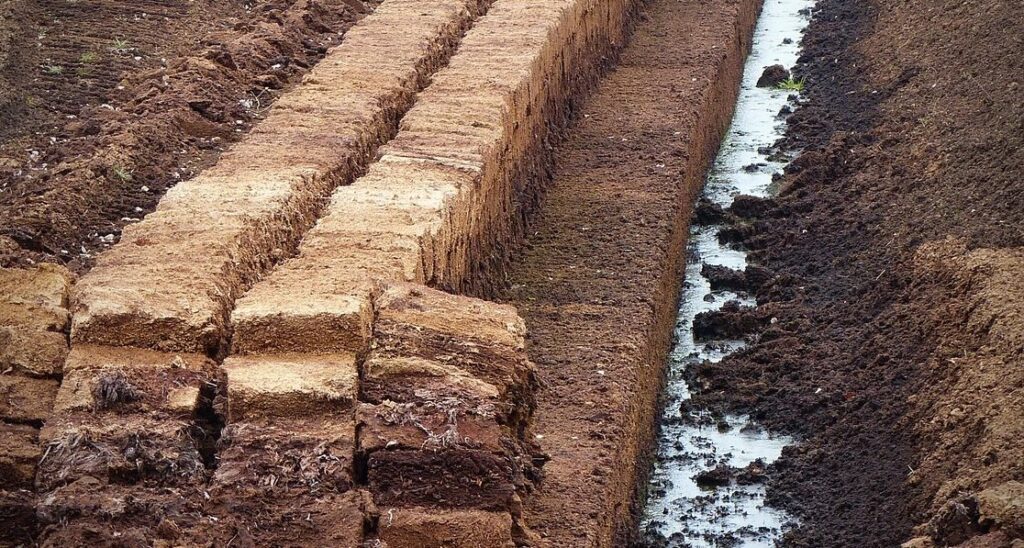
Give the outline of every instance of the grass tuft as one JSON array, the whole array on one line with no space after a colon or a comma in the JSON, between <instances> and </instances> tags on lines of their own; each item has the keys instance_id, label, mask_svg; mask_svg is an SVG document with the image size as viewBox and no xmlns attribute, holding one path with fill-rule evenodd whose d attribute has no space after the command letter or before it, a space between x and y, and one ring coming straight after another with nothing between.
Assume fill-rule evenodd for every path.
<instances>
[{"instance_id":1,"label":"grass tuft","mask_svg":"<svg viewBox=\"0 0 1024 548\"><path fill-rule=\"evenodd\" d=\"M802 92L804 88L805 82L804 78L797 80L792 77L788 78L788 79L777 84L775 89L789 91Z\"/></svg>"},{"instance_id":2,"label":"grass tuft","mask_svg":"<svg viewBox=\"0 0 1024 548\"><path fill-rule=\"evenodd\" d=\"M114 175L123 182L128 182L132 181L133 177L131 172L123 166L119 165L115 165L111 167L111 169Z\"/></svg>"},{"instance_id":3,"label":"grass tuft","mask_svg":"<svg viewBox=\"0 0 1024 548\"><path fill-rule=\"evenodd\" d=\"M125 39L117 38L112 41L111 51L118 54L127 54L130 50L129 42Z\"/></svg>"}]
</instances>

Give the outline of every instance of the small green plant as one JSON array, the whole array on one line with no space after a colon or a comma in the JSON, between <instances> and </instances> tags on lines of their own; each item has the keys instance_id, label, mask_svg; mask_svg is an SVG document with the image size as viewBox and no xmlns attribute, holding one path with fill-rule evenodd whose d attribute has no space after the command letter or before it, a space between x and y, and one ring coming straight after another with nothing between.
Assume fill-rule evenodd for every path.
<instances>
[{"instance_id":1,"label":"small green plant","mask_svg":"<svg viewBox=\"0 0 1024 548\"><path fill-rule=\"evenodd\" d=\"M114 175L123 182L130 182L132 179L132 175L130 171L120 165L114 165L111 169Z\"/></svg>"},{"instance_id":2,"label":"small green plant","mask_svg":"<svg viewBox=\"0 0 1024 548\"><path fill-rule=\"evenodd\" d=\"M112 51L118 54L127 54L130 50L129 44L126 39L118 38L114 38L111 48Z\"/></svg>"},{"instance_id":3,"label":"small green plant","mask_svg":"<svg viewBox=\"0 0 1024 548\"><path fill-rule=\"evenodd\" d=\"M54 75L54 76L63 74L64 70L63 66L59 65L44 65L43 68L44 72L50 75Z\"/></svg>"},{"instance_id":4,"label":"small green plant","mask_svg":"<svg viewBox=\"0 0 1024 548\"><path fill-rule=\"evenodd\" d=\"M96 52L92 51L87 51L82 53L79 59L79 62L85 64L91 64L96 62L99 60L99 56Z\"/></svg>"},{"instance_id":5,"label":"small green plant","mask_svg":"<svg viewBox=\"0 0 1024 548\"><path fill-rule=\"evenodd\" d=\"M776 89L789 91L802 92L804 88L805 80L804 78L797 80L791 77L784 81L783 81L776 85Z\"/></svg>"}]
</instances>

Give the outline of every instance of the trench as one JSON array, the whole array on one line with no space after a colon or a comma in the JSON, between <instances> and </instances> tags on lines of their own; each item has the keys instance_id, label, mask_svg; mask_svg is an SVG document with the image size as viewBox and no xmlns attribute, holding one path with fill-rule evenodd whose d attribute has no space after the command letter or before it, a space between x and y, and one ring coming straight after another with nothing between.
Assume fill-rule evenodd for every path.
<instances>
[{"instance_id":1,"label":"trench","mask_svg":"<svg viewBox=\"0 0 1024 548\"><path fill-rule=\"evenodd\" d=\"M745 288L714 286L705 272L708 265L744 272L748 264L746 251L718 239L723 223L695 223L690 227L684 282L668 366L653 467L649 479L645 509L640 522L640 534L650 546L773 546L785 531L796 524L792 515L766 504L766 487L771 464L794 439L768 431L744 415L720 414L689 406L691 391L687 373L691 366L707 361L717 362L747 345L745 339L705 337L694 332L695 319L702 313L714 313L726 306L754 307L758 304ZM764 3L746 63L733 119L705 182L702 201L727 210L737 196L767 197L773 193L773 179L789 161L772 147L785 133L785 113L799 105L798 94L791 90L755 86L765 67L776 64L792 68L799 54L800 37L810 19L811 0L769 0Z\"/></svg>"}]
</instances>

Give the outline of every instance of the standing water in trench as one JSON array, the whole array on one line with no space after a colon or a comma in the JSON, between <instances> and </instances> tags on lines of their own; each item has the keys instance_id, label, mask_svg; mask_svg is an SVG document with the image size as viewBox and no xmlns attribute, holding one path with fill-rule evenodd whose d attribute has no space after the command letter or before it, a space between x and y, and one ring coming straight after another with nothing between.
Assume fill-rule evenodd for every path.
<instances>
[{"instance_id":1,"label":"standing water in trench","mask_svg":"<svg viewBox=\"0 0 1024 548\"><path fill-rule=\"evenodd\" d=\"M735 301L744 306L755 306L755 300L743 292L712 290L709 280L701 274L703 265L718 265L742 271L746 265L746 253L718 242L719 225L691 226L685 280L669 367L655 461L641 526L644 537L654 546L772 546L793 519L783 512L765 505L764 467L779 457L783 447L793 440L766 432L743 416L716 416L686 407L691 394L684 377L688 366L707 360L716 362L745 345L742 340L696 341L692 325L698 313L720 309L725 302ZM785 120L778 115L794 91L755 87L763 69L770 65L793 66L798 58L800 37L809 20L813 0L766 0L755 31L752 50L747 60L734 118L706 182L703 197L722 207L728 207L736 195L768 196L773 174L782 170L786 162L768 158L765 153L785 132Z\"/></svg>"}]
</instances>

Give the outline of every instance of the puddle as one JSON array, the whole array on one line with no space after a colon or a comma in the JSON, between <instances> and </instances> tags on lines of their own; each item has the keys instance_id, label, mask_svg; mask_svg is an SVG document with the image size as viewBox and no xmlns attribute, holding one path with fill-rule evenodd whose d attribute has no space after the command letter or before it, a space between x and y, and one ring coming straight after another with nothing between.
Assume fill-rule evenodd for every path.
<instances>
[{"instance_id":1,"label":"puddle","mask_svg":"<svg viewBox=\"0 0 1024 548\"><path fill-rule=\"evenodd\" d=\"M794 525L793 517L764 504L765 492L761 467L774 461L791 439L766 432L743 416L714 417L698 411L681 411L691 396L683 374L688 366L705 360L718 361L745 344L739 340L694 341L692 326L697 313L718 309L731 299L750 306L757 304L749 295L728 291L712 291L708 280L701 275L701 264L721 265L741 270L746 266L746 253L717 243L718 226L691 228L685 280L675 334L677 339L669 358L668 379L657 454L650 481L647 504L640 528L652 546L683 547L739 546L746 547L773 546L784 530ZM766 0L756 29L752 52L747 60L734 118L707 180L703 196L726 208L737 194L764 196L769 194L773 175L785 166L785 159L769 159L767 149L782 136L786 124L778 115L792 92L757 88L755 84L765 66L777 64L792 68L798 56L800 36L810 19L806 12L814 5L813 0ZM717 479L709 472L722 465L747 470L748 474L727 474Z\"/></svg>"}]
</instances>

